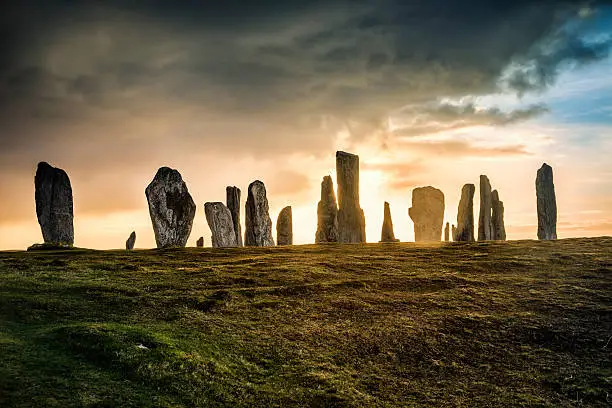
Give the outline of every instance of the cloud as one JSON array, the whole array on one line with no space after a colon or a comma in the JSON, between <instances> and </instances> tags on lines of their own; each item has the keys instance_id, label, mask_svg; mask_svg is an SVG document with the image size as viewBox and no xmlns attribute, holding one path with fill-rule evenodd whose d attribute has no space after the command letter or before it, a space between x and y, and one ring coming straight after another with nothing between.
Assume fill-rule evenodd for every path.
<instances>
[{"instance_id":1,"label":"cloud","mask_svg":"<svg viewBox=\"0 0 612 408\"><path fill-rule=\"evenodd\" d=\"M422 154L427 154L435 156L470 157L495 157L518 156L527 156L531 155L524 145L490 146L479 146L464 140L442 140L440 141L406 141L401 143L402 148L417 151Z\"/></svg>"}]
</instances>

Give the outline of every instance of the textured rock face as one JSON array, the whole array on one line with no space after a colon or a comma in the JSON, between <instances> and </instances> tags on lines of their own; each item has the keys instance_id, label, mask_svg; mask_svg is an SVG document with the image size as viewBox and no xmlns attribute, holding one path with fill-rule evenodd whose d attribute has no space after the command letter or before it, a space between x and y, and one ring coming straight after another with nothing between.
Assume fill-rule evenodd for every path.
<instances>
[{"instance_id":1,"label":"textured rock face","mask_svg":"<svg viewBox=\"0 0 612 408\"><path fill-rule=\"evenodd\" d=\"M409 210L409 217L414 221L415 242L426 241L440 241L441 239L445 205L443 192L431 186L415 188L412 193L412 206Z\"/></svg>"},{"instance_id":2,"label":"textured rock face","mask_svg":"<svg viewBox=\"0 0 612 408\"><path fill-rule=\"evenodd\" d=\"M478 240L493 240L492 210L491 186L488 177L485 175L480 175L480 208L478 230Z\"/></svg>"},{"instance_id":3,"label":"textured rock face","mask_svg":"<svg viewBox=\"0 0 612 408\"><path fill-rule=\"evenodd\" d=\"M167 167L161 167L157 172L153 180L145 190L154 231L156 242L158 248L173 247L184 247L191 232L192 225L196 210L196 206L188 190L186 185L178 171Z\"/></svg>"},{"instance_id":4,"label":"textured rock face","mask_svg":"<svg viewBox=\"0 0 612 408\"><path fill-rule=\"evenodd\" d=\"M288 206L283 208L279 214L277 221L276 227L277 233L277 245L293 245L292 216L292 206Z\"/></svg>"},{"instance_id":5,"label":"textured rock face","mask_svg":"<svg viewBox=\"0 0 612 408\"><path fill-rule=\"evenodd\" d=\"M462 189L461 198L458 206L457 221L457 226L456 230L453 234L453 239L456 241L463 241L470 242L475 240L474 231L474 221L473 200L475 192L475 184L465 184Z\"/></svg>"},{"instance_id":6,"label":"textured rock face","mask_svg":"<svg viewBox=\"0 0 612 408\"><path fill-rule=\"evenodd\" d=\"M388 202L384 202L384 216L382 228L381 233L381 242L399 242L399 239L396 239L394 235L393 225L390 210L390 206Z\"/></svg>"},{"instance_id":7,"label":"textured rock face","mask_svg":"<svg viewBox=\"0 0 612 408\"><path fill-rule=\"evenodd\" d=\"M553 181L553 172L552 167L544 163L541 168L537 171L536 184L537 209L538 221L538 229L537 234L539 240L552 240L557 239L556 227L557 219L557 210L555 193Z\"/></svg>"},{"instance_id":8,"label":"textured rock face","mask_svg":"<svg viewBox=\"0 0 612 408\"><path fill-rule=\"evenodd\" d=\"M234 186L227 186L226 189L226 204L232 216L234 230L236 237L237 246L243 246L242 234L240 220L240 201L241 193L240 189Z\"/></svg>"},{"instance_id":9,"label":"textured rock face","mask_svg":"<svg viewBox=\"0 0 612 408\"><path fill-rule=\"evenodd\" d=\"M444 240L445 242L449 242L450 238L450 225L447 221L444 231Z\"/></svg>"},{"instance_id":10,"label":"textured rock face","mask_svg":"<svg viewBox=\"0 0 612 408\"><path fill-rule=\"evenodd\" d=\"M204 243L204 239L205 238L201 237L196 241L196 247L203 247Z\"/></svg>"},{"instance_id":11,"label":"textured rock face","mask_svg":"<svg viewBox=\"0 0 612 408\"><path fill-rule=\"evenodd\" d=\"M499 195L497 190L492 191L492 214L493 236L493 240L506 240L506 235L504 221L504 209L503 202L499 200Z\"/></svg>"},{"instance_id":12,"label":"textured rock face","mask_svg":"<svg viewBox=\"0 0 612 408\"><path fill-rule=\"evenodd\" d=\"M321 184L321 199L318 204L317 211L317 229L315 239L315 243L334 242L338 242L338 221L337 216L338 212L336 200L333 187L333 182L330 176L325 176Z\"/></svg>"},{"instance_id":13,"label":"textured rock face","mask_svg":"<svg viewBox=\"0 0 612 408\"><path fill-rule=\"evenodd\" d=\"M338 217L338 242L347 243L362 243L366 241L365 228L365 219L363 211L360 207L359 198L359 157L356 155L340 151L336 152L336 167L338 187L338 200L339 204Z\"/></svg>"},{"instance_id":14,"label":"textured rock face","mask_svg":"<svg viewBox=\"0 0 612 408\"><path fill-rule=\"evenodd\" d=\"M45 243L51 243L71 245L74 243L73 212L73 199L70 181L64 170L50 166L47 162L39 162L35 178L35 198L37 218L40 225L43 237Z\"/></svg>"},{"instance_id":15,"label":"textured rock face","mask_svg":"<svg viewBox=\"0 0 612 408\"><path fill-rule=\"evenodd\" d=\"M135 231L132 231L129 237L126 241L126 250L132 250L134 247L136 238L136 234Z\"/></svg>"},{"instance_id":16,"label":"textured rock face","mask_svg":"<svg viewBox=\"0 0 612 408\"><path fill-rule=\"evenodd\" d=\"M248 186L248 194L246 202L245 246L274 246L274 241L272 237L272 223L269 214L269 207L266 195L266 190L263 182L256 180Z\"/></svg>"},{"instance_id":17,"label":"textured rock face","mask_svg":"<svg viewBox=\"0 0 612 408\"><path fill-rule=\"evenodd\" d=\"M212 247L233 247L237 246L236 237L234 230L232 216L230 211L222 202L206 202L204 206L205 214L211 233Z\"/></svg>"}]
</instances>

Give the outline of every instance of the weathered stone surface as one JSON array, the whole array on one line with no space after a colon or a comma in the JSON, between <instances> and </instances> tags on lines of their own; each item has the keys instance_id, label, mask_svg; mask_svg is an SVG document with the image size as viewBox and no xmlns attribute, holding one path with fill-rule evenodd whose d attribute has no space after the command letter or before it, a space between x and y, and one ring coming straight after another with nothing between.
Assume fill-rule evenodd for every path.
<instances>
[{"instance_id":1,"label":"weathered stone surface","mask_svg":"<svg viewBox=\"0 0 612 408\"><path fill-rule=\"evenodd\" d=\"M72 245L74 241L73 214L73 199L70 181L65 171L51 166L45 162L39 162L35 177L35 198L37 218L41 228L43 239L45 243L53 244Z\"/></svg>"},{"instance_id":2,"label":"weathered stone surface","mask_svg":"<svg viewBox=\"0 0 612 408\"><path fill-rule=\"evenodd\" d=\"M384 216L381 233L381 238L380 242L399 242L399 239L395 238L389 203L385 201L384 204Z\"/></svg>"},{"instance_id":3,"label":"weathered stone surface","mask_svg":"<svg viewBox=\"0 0 612 408\"><path fill-rule=\"evenodd\" d=\"M478 240L493 240L492 210L491 186L488 177L485 175L480 175L480 206L478 230Z\"/></svg>"},{"instance_id":4,"label":"weathered stone surface","mask_svg":"<svg viewBox=\"0 0 612 408\"><path fill-rule=\"evenodd\" d=\"M475 184L465 184L462 189L461 198L458 206L457 221L457 226L456 230L453 234L453 239L456 241L462 241L471 242L475 240L474 229L474 221L473 200L475 192Z\"/></svg>"},{"instance_id":5,"label":"weathered stone surface","mask_svg":"<svg viewBox=\"0 0 612 408\"><path fill-rule=\"evenodd\" d=\"M236 237L237 246L243 246L242 233L240 221L240 202L241 192L239 188L234 186L227 186L226 189L226 204L232 216L234 230Z\"/></svg>"},{"instance_id":6,"label":"weathered stone surface","mask_svg":"<svg viewBox=\"0 0 612 408\"><path fill-rule=\"evenodd\" d=\"M281 210L277 219L276 229L277 233L277 245L293 245L292 215L292 206L287 206Z\"/></svg>"},{"instance_id":7,"label":"weathered stone surface","mask_svg":"<svg viewBox=\"0 0 612 408\"><path fill-rule=\"evenodd\" d=\"M237 246L236 237L234 230L232 216L230 211L222 202L206 202L204 205L205 214L211 233L212 247L233 247Z\"/></svg>"},{"instance_id":8,"label":"weathered stone surface","mask_svg":"<svg viewBox=\"0 0 612 408\"><path fill-rule=\"evenodd\" d=\"M453 241L457 241L456 236L456 228L454 224L452 224L451 227L451 233L453 240Z\"/></svg>"},{"instance_id":9,"label":"weathered stone surface","mask_svg":"<svg viewBox=\"0 0 612 408\"><path fill-rule=\"evenodd\" d=\"M274 241L272 235L272 223L269 214L269 207L264 183L258 180L256 180L248 186L248 194L246 202L245 221L245 246L274 246Z\"/></svg>"},{"instance_id":10,"label":"weathered stone surface","mask_svg":"<svg viewBox=\"0 0 612 408\"><path fill-rule=\"evenodd\" d=\"M136 238L136 234L133 230L126 241L126 250L133 250L135 244Z\"/></svg>"},{"instance_id":11,"label":"weathered stone surface","mask_svg":"<svg viewBox=\"0 0 612 408\"><path fill-rule=\"evenodd\" d=\"M204 239L205 238L201 237L197 239L196 243L196 247L203 247L204 245Z\"/></svg>"},{"instance_id":12,"label":"weathered stone surface","mask_svg":"<svg viewBox=\"0 0 612 408\"><path fill-rule=\"evenodd\" d=\"M365 226L365 219L363 211L360 206L359 197L359 156L341 151L336 151L336 166L338 189L338 202L339 206L338 215L338 242L347 243L362 243L366 241Z\"/></svg>"},{"instance_id":13,"label":"weathered stone surface","mask_svg":"<svg viewBox=\"0 0 612 408\"><path fill-rule=\"evenodd\" d=\"M333 187L333 182L331 176L324 176L321 185L321 198L317 207L317 229L315 239L315 243L334 242L338 242L338 221L337 216L338 212L336 200Z\"/></svg>"},{"instance_id":14,"label":"weathered stone surface","mask_svg":"<svg viewBox=\"0 0 612 408\"><path fill-rule=\"evenodd\" d=\"M415 242L426 241L440 241L441 239L445 205L444 202L444 194L440 190L430 186L425 187L415 188L412 192L412 206L409 210L409 216L414 221Z\"/></svg>"},{"instance_id":15,"label":"weathered stone surface","mask_svg":"<svg viewBox=\"0 0 612 408\"><path fill-rule=\"evenodd\" d=\"M191 231L196 210L196 206L183 179L178 171L167 167L161 167L157 172L154 178L145 191L149 207L150 216L152 221L156 242L158 248L175 247L185 247Z\"/></svg>"},{"instance_id":16,"label":"weathered stone surface","mask_svg":"<svg viewBox=\"0 0 612 408\"><path fill-rule=\"evenodd\" d=\"M506 240L506 234L504 222L504 209L503 202L499 200L499 195L497 190L492 191L492 214L493 236L493 240Z\"/></svg>"},{"instance_id":17,"label":"weathered stone surface","mask_svg":"<svg viewBox=\"0 0 612 408\"><path fill-rule=\"evenodd\" d=\"M552 167L544 163L541 168L537 171L536 184L537 209L538 221L538 228L537 235L539 240L552 240L557 239L556 227L557 219L557 212L556 199L553 180L553 172Z\"/></svg>"},{"instance_id":18,"label":"weathered stone surface","mask_svg":"<svg viewBox=\"0 0 612 408\"><path fill-rule=\"evenodd\" d=\"M449 242L450 238L450 225L447 221L444 231L444 240L445 242Z\"/></svg>"}]
</instances>

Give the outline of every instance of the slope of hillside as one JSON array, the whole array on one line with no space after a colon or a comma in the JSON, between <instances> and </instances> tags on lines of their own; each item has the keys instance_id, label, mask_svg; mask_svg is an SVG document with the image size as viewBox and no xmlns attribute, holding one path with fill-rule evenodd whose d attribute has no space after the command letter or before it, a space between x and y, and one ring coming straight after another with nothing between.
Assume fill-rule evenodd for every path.
<instances>
[{"instance_id":1,"label":"slope of hillside","mask_svg":"<svg viewBox=\"0 0 612 408\"><path fill-rule=\"evenodd\" d=\"M329 407L406 406L609 406L612 400L612 237L545 242L529 241L440 245L392 244L334 245L257 248L113 251L0 252L0 407L202 406L320 406Z\"/></svg>"}]
</instances>

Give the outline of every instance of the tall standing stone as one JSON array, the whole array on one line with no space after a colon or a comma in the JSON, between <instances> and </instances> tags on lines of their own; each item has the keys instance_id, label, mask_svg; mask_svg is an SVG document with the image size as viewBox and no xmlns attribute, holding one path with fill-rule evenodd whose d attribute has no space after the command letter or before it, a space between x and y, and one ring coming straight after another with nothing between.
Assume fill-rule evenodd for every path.
<instances>
[{"instance_id":1,"label":"tall standing stone","mask_svg":"<svg viewBox=\"0 0 612 408\"><path fill-rule=\"evenodd\" d=\"M391 216L390 207L389 203L385 201L384 204L384 216L382 228L381 233L381 242L399 242L399 239L396 239L394 235L393 225Z\"/></svg>"},{"instance_id":2,"label":"tall standing stone","mask_svg":"<svg viewBox=\"0 0 612 408\"><path fill-rule=\"evenodd\" d=\"M444 240L445 242L449 242L450 238L450 226L449 222L447 222L444 231Z\"/></svg>"},{"instance_id":3,"label":"tall standing stone","mask_svg":"<svg viewBox=\"0 0 612 408\"><path fill-rule=\"evenodd\" d=\"M426 241L440 241L441 239L445 205L444 202L444 194L440 190L430 186L425 187L415 188L412 192L412 206L409 210L409 216L414 221L415 242Z\"/></svg>"},{"instance_id":4,"label":"tall standing stone","mask_svg":"<svg viewBox=\"0 0 612 408\"><path fill-rule=\"evenodd\" d=\"M494 190L492 193L492 214L493 236L493 240L506 240L506 234L504 222L504 206L502 201L500 201L498 191Z\"/></svg>"},{"instance_id":5,"label":"tall standing stone","mask_svg":"<svg viewBox=\"0 0 612 408\"><path fill-rule=\"evenodd\" d=\"M277 231L277 245L293 245L292 215L292 206L287 206L281 210L277 219L276 229Z\"/></svg>"},{"instance_id":6,"label":"tall standing stone","mask_svg":"<svg viewBox=\"0 0 612 408\"><path fill-rule=\"evenodd\" d=\"M205 238L201 237L197 239L196 243L196 247L203 247L204 243L204 239Z\"/></svg>"},{"instance_id":7,"label":"tall standing stone","mask_svg":"<svg viewBox=\"0 0 612 408\"><path fill-rule=\"evenodd\" d=\"M73 214L73 200L71 184L67 174L64 170L50 166L47 162L39 162L37 168L35 179L35 198L37 218L40 225L43 237L45 243L73 245L74 241Z\"/></svg>"},{"instance_id":8,"label":"tall standing stone","mask_svg":"<svg viewBox=\"0 0 612 408\"><path fill-rule=\"evenodd\" d=\"M272 237L272 223L269 214L269 207L264 183L258 180L249 184L245 215L246 219L245 226L245 246L274 246L274 241Z\"/></svg>"},{"instance_id":9,"label":"tall standing stone","mask_svg":"<svg viewBox=\"0 0 612 408\"><path fill-rule=\"evenodd\" d=\"M471 242L475 240L474 231L474 221L473 200L475 192L475 184L465 184L462 189L461 198L458 206L457 221L457 225L456 230L453 234L453 239L456 241L462 241Z\"/></svg>"},{"instance_id":10,"label":"tall standing stone","mask_svg":"<svg viewBox=\"0 0 612 408\"><path fill-rule=\"evenodd\" d=\"M136 238L136 234L133 230L126 241L126 250L133 250L135 243Z\"/></svg>"},{"instance_id":11,"label":"tall standing stone","mask_svg":"<svg viewBox=\"0 0 612 408\"><path fill-rule=\"evenodd\" d=\"M204 205L205 214L211 233L212 247L233 247L237 246L236 237L234 230L232 216L230 211L222 202L206 202Z\"/></svg>"},{"instance_id":12,"label":"tall standing stone","mask_svg":"<svg viewBox=\"0 0 612 408\"><path fill-rule=\"evenodd\" d=\"M360 207L359 196L359 156L341 151L336 151L336 167L338 187L338 199L339 203L338 218L338 242L345 243L362 243L366 241L365 228L365 219L363 211Z\"/></svg>"},{"instance_id":13,"label":"tall standing stone","mask_svg":"<svg viewBox=\"0 0 612 408\"><path fill-rule=\"evenodd\" d=\"M226 204L231 213L232 217L234 230L236 237L237 246L243 246L242 234L240 220L240 202L241 192L239 188L234 186L227 186L226 189Z\"/></svg>"},{"instance_id":14,"label":"tall standing stone","mask_svg":"<svg viewBox=\"0 0 612 408\"><path fill-rule=\"evenodd\" d=\"M556 199L553 181L553 172L552 167L544 163L541 168L537 171L536 184L537 209L538 221L538 228L537 235L539 240L553 240L557 239L556 227L557 219L557 212Z\"/></svg>"},{"instance_id":15,"label":"tall standing stone","mask_svg":"<svg viewBox=\"0 0 612 408\"><path fill-rule=\"evenodd\" d=\"M315 243L338 242L338 210L333 187L333 182L331 176L324 176L321 185L321 198L317 207L317 229L315 239Z\"/></svg>"},{"instance_id":16,"label":"tall standing stone","mask_svg":"<svg viewBox=\"0 0 612 408\"><path fill-rule=\"evenodd\" d=\"M480 175L480 208L478 230L478 240L493 240L492 210L492 202L490 181L486 175Z\"/></svg>"},{"instance_id":17,"label":"tall standing stone","mask_svg":"<svg viewBox=\"0 0 612 408\"><path fill-rule=\"evenodd\" d=\"M185 247L192 228L192 225L196 210L196 206L189 192L186 184L178 171L167 167L161 167L157 172L154 178L145 190L154 231L156 242L158 248L175 247Z\"/></svg>"},{"instance_id":18,"label":"tall standing stone","mask_svg":"<svg viewBox=\"0 0 612 408\"><path fill-rule=\"evenodd\" d=\"M456 233L456 228L454 224L452 224L451 227L451 233L453 241L457 241L456 237L457 231Z\"/></svg>"}]
</instances>

